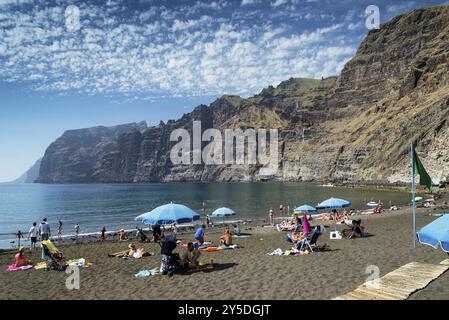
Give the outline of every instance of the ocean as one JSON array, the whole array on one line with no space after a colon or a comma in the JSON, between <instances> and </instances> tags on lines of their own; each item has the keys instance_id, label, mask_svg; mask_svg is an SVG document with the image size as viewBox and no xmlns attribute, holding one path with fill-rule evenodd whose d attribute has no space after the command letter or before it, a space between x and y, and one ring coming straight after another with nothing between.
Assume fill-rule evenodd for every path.
<instances>
[{"instance_id":1,"label":"ocean","mask_svg":"<svg viewBox=\"0 0 449 320\"><path fill-rule=\"evenodd\" d=\"M150 211L157 206L172 202L186 205L202 215L209 214L219 207L229 207L238 213L236 218L247 218L251 219L266 218L271 207L277 212L281 204L292 208L304 204L315 205L321 201L333 196L351 201L353 209L367 209L366 202L370 200L381 201L388 205L390 200L395 204L407 204L410 200L410 194L406 192L368 188L330 187L316 184L271 182L255 183L184 183L130 184L45 185L41 184L0 184L0 248L10 248L17 245L10 243L19 229L27 238L27 233L33 222L39 223L46 216L55 236L58 219L63 221L63 234L69 235L74 233L75 224L80 224L80 233L98 232L104 225L108 231L134 228L140 224L133 219L138 215ZM202 211L203 201L207 207Z\"/></svg>"}]
</instances>

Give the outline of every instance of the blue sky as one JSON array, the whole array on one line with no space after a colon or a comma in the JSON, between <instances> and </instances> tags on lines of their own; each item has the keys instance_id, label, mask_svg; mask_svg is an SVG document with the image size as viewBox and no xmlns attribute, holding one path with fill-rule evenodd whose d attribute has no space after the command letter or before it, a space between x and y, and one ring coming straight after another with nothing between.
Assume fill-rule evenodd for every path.
<instances>
[{"instance_id":1,"label":"blue sky","mask_svg":"<svg viewBox=\"0 0 449 320\"><path fill-rule=\"evenodd\" d=\"M62 1L0 0L0 182L15 179L44 154L46 147L66 130L99 125L112 125L145 120L151 125L163 120L175 119L202 103L208 104L224 93L251 96L270 84L274 85L291 77L306 77L319 78L338 74L344 65L355 53L358 46L368 31L365 26L365 8L372 3L380 8L382 22L415 8L448 2L436 0L403 1L381 0L376 1L352 0L259 0L159 1L153 0ZM70 4L79 8L79 29L67 24L66 9Z\"/></svg>"}]
</instances>

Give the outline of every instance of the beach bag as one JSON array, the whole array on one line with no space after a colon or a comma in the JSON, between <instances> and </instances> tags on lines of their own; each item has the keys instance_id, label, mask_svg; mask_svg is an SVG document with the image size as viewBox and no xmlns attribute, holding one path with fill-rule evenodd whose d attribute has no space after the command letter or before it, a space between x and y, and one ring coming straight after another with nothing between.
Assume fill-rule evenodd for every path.
<instances>
[{"instance_id":1,"label":"beach bag","mask_svg":"<svg viewBox=\"0 0 449 320\"><path fill-rule=\"evenodd\" d=\"M334 231L330 232L330 239L333 240L339 240L343 238L342 233L339 231Z\"/></svg>"}]
</instances>

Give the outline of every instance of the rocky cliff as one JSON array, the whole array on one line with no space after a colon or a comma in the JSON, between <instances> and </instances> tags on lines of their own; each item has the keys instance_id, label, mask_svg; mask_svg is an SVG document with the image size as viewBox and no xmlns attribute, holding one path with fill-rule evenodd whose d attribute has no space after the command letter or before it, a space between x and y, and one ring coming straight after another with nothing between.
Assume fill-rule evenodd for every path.
<instances>
[{"instance_id":1,"label":"rocky cliff","mask_svg":"<svg viewBox=\"0 0 449 320\"><path fill-rule=\"evenodd\" d=\"M271 86L253 97L247 99L226 95L207 106L200 106L176 121L172 120L149 128L142 124L134 124L110 128L105 127L68 131L48 148L42 162L38 182L50 183L79 182L144 182L167 181L245 181L267 179L260 174L261 165L173 165L170 160L170 149L175 143L170 141L170 134L174 129L185 128L191 133L193 120L201 120L203 131L209 128L225 129L230 128L279 128L279 173L267 178L291 181L403 181L409 177L408 156L410 142L416 143L418 152L434 180L446 179L449 174L449 127L447 122L449 113L449 5L436 7L421 9L397 17L381 26L379 30L370 31L352 60L347 63L340 76L321 80L293 78L282 83L275 88Z\"/></svg>"}]
</instances>

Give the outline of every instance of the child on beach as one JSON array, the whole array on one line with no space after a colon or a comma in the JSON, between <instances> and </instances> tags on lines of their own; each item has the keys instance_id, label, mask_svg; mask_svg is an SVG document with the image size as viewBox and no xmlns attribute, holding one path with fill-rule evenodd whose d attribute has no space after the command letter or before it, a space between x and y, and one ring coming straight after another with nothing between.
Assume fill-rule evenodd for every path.
<instances>
[{"instance_id":1,"label":"child on beach","mask_svg":"<svg viewBox=\"0 0 449 320\"><path fill-rule=\"evenodd\" d=\"M20 247L20 243L21 239L22 239L24 238L22 233L19 229L16 234L16 236L18 240L18 247Z\"/></svg>"},{"instance_id":2,"label":"child on beach","mask_svg":"<svg viewBox=\"0 0 449 320\"><path fill-rule=\"evenodd\" d=\"M35 251L36 249L37 237L39 233L39 228L38 230L37 224L35 221L29 231L29 236L31 240L30 249L31 251Z\"/></svg>"},{"instance_id":3,"label":"child on beach","mask_svg":"<svg viewBox=\"0 0 449 320\"><path fill-rule=\"evenodd\" d=\"M274 211L272 207L271 208L269 212L269 220L271 225L274 225Z\"/></svg>"}]
</instances>

